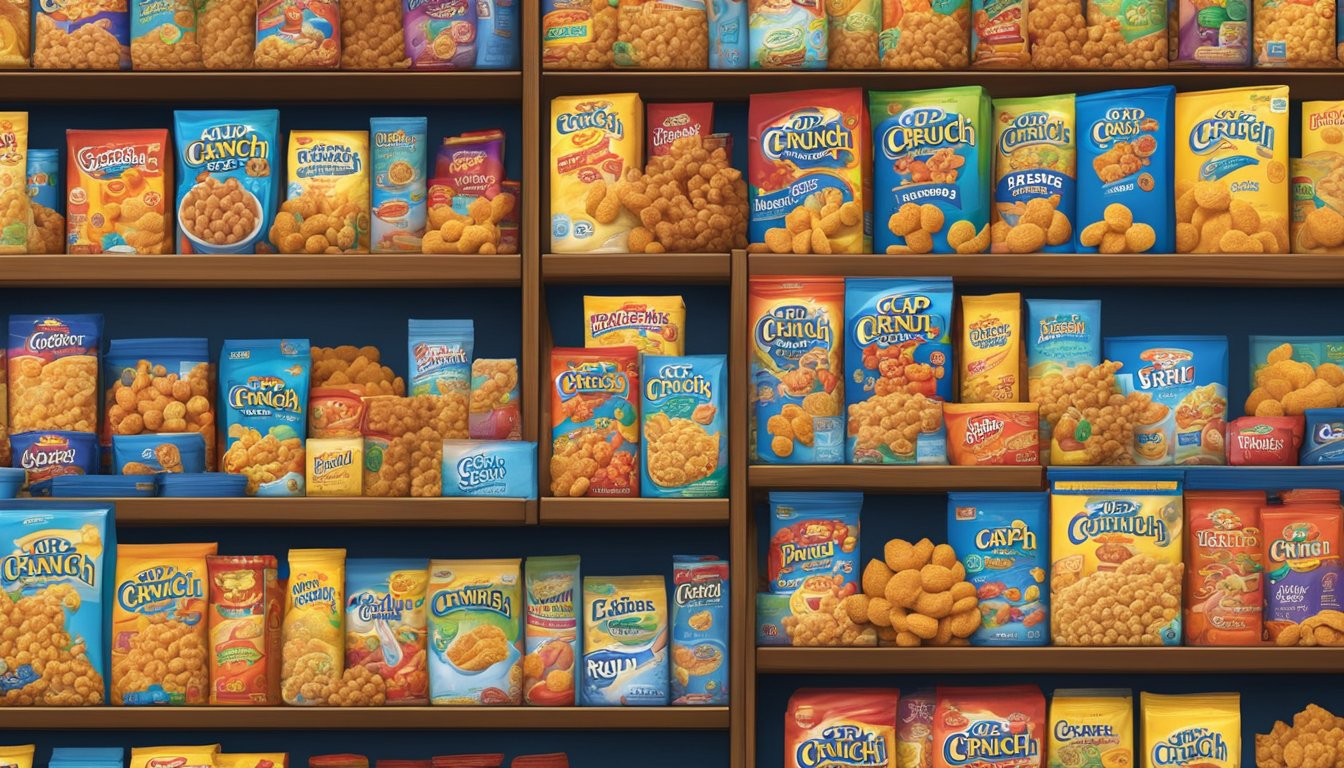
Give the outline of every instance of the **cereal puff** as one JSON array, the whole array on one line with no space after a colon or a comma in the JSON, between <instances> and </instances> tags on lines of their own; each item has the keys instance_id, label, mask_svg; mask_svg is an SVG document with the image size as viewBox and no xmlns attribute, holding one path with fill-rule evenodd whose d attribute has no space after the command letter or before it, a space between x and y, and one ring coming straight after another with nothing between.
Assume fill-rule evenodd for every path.
<instances>
[{"instance_id":1,"label":"cereal puff","mask_svg":"<svg viewBox=\"0 0 1344 768\"><path fill-rule=\"evenodd\" d=\"M28 114L24 112L0 112L0 253L23 253L27 250L33 224L27 180L28 150Z\"/></svg>"},{"instance_id":2,"label":"cereal puff","mask_svg":"<svg viewBox=\"0 0 1344 768\"><path fill-rule=\"evenodd\" d=\"M288 153L288 197L281 205L270 230L270 242L281 253L291 254L352 253L368 253L370 237L369 136L367 131L309 131L295 130L290 133Z\"/></svg>"},{"instance_id":3,"label":"cereal puff","mask_svg":"<svg viewBox=\"0 0 1344 768\"><path fill-rule=\"evenodd\" d=\"M56 430L93 433L97 426L97 406L98 356L101 345L102 315L72 315L68 316L16 315L9 318L9 428L11 434L43 430Z\"/></svg>"},{"instance_id":4,"label":"cereal puff","mask_svg":"<svg viewBox=\"0 0 1344 768\"><path fill-rule=\"evenodd\" d=\"M334 69L340 66L341 28L339 4L333 0L262 0L258 5L256 17L256 44L254 52L254 65L259 69L307 70L312 69Z\"/></svg>"},{"instance_id":5,"label":"cereal puff","mask_svg":"<svg viewBox=\"0 0 1344 768\"><path fill-rule=\"evenodd\" d=\"M608 191L624 209L638 218L640 224L628 233L628 249L635 253L682 253L719 252L746 247L748 222L747 185L740 171L731 166L729 150L711 146L706 136L693 135L677 138L659 154L652 154L642 173L635 167L627 171L624 180Z\"/></svg>"},{"instance_id":6,"label":"cereal puff","mask_svg":"<svg viewBox=\"0 0 1344 768\"><path fill-rule=\"evenodd\" d=\"M911 3L902 0L883 0L882 29L879 38L882 68L888 70L936 70L965 69L969 64L970 28L970 0L954 0L950 2L935 2Z\"/></svg>"},{"instance_id":7,"label":"cereal puff","mask_svg":"<svg viewBox=\"0 0 1344 768\"><path fill-rule=\"evenodd\" d=\"M618 6L606 0L542 0L542 63L544 69L569 70L573 69L586 70L608 69L612 67L614 46L618 33Z\"/></svg>"},{"instance_id":8,"label":"cereal puff","mask_svg":"<svg viewBox=\"0 0 1344 768\"><path fill-rule=\"evenodd\" d=\"M197 37L201 48L204 68L212 70L248 70L254 67L255 36L254 32L257 14L257 0L201 0L197 13Z\"/></svg>"},{"instance_id":9,"label":"cereal puff","mask_svg":"<svg viewBox=\"0 0 1344 768\"><path fill-rule=\"evenodd\" d=\"M708 65L708 30L705 0L621 0L618 4L617 37L613 53L615 67L651 70L705 70Z\"/></svg>"},{"instance_id":10,"label":"cereal puff","mask_svg":"<svg viewBox=\"0 0 1344 768\"><path fill-rule=\"evenodd\" d=\"M1290 725L1282 721L1276 721L1269 734L1255 734L1255 761L1257 768L1288 768L1290 754L1293 765L1306 765L1307 755L1311 755L1320 766L1338 765L1344 753L1340 751L1344 743L1344 719L1315 704L1310 704L1294 716Z\"/></svg>"},{"instance_id":11,"label":"cereal puff","mask_svg":"<svg viewBox=\"0 0 1344 768\"><path fill-rule=\"evenodd\" d=\"M30 36L29 32L31 12L29 0L2 0L0 4L0 69L23 69L29 67L30 47Z\"/></svg>"},{"instance_id":12,"label":"cereal puff","mask_svg":"<svg viewBox=\"0 0 1344 768\"><path fill-rule=\"evenodd\" d=\"M168 131L163 129L125 130L72 130L67 131L67 233L70 254L132 253L137 254L163 254L172 252L172 169Z\"/></svg>"}]
</instances>

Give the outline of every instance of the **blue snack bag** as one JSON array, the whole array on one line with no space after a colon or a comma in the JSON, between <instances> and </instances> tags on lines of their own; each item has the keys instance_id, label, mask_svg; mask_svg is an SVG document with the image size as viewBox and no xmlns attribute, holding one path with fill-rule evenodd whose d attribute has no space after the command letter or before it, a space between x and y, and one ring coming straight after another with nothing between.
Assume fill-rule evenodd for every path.
<instances>
[{"instance_id":1,"label":"blue snack bag","mask_svg":"<svg viewBox=\"0 0 1344 768\"><path fill-rule=\"evenodd\" d=\"M475 69L496 70L518 69L519 65L519 0L477 0L477 43Z\"/></svg>"},{"instance_id":2,"label":"blue snack bag","mask_svg":"<svg viewBox=\"0 0 1344 768\"><path fill-rule=\"evenodd\" d=\"M116 474L127 475L138 475L168 473L199 473L205 471L206 449L204 436L199 433L113 435L113 468Z\"/></svg>"},{"instance_id":3,"label":"blue snack bag","mask_svg":"<svg viewBox=\"0 0 1344 768\"><path fill-rule=\"evenodd\" d=\"M537 443L505 440L444 440L442 452L442 495L446 497L478 496L532 499L537 497L536 462Z\"/></svg>"},{"instance_id":4,"label":"blue snack bag","mask_svg":"<svg viewBox=\"0 0 1344 768\"><path fill-rule=\"evenodd\" d=\"M1174 85L1148 88L1102 92L1078 96L1075 100L1078 139L1077 208L1075 238L1077 253L1173 253L1175 245L1173 166ZM1125 210L1109 209L1113 205L1123 206Z\"/></svg>"},{"instance_id":5,"label":"blue snack bag","mask_svg":"<svg viewBox=\"0 0 1344 768\"><path fill-rule=\"evenodd\" d=\"M1305 409L1305 432L1300 454L1300 465L1305 466L1338 465L1344 464L1344 408Z\"/></svg>"},{"instance_id":6,"label":"blue snack bag","mask_svg":"<svg viewBox=\"0 0 1344 768\"><path fill-rule=\"evenodd\" d=\"M957 553L979 598L980 626L970 638L972 645L995 646L1037 646L1049 644L1049 590L1045 580L1049 565L1049 495L1044 492L1024 493L950 493L948 503L948 542Z\"/></svg>"},{"instance_id":7,"label":"blue snack bag","mask_svg":"<svg viewBox=\"0 0 1344 768\"><path fill-rule=\"evenodd\" d=\"M59 213L62 205L63 187L59 173L59 165L60 149L38 149L30 148L27 152L27 178L28 192L32 203L43 206Z\"/></svg>"},{"instance_id":8,"label":"blue snack bag","mask_svg":"<svg viewBox=\"0 0 1344 768\"><path fill-rule=\"evenodd\" d=\"M748 65L748 47L747 0L706 0L709 32L709 68L715 70L737 70L746 69Z\"/></svg>"},{"instance_id":9,"label":"blue snack bag","mask_svg":"<svg viewBox=\"0 0 1344 768\"><path fill-rule=\"evenodd\" d=\"M1161 415L1149 423L1135 423L1131 455L1137 465L1225 464L1228 366L1228 341L1223 336L1151 336L1147 337L1114 337L1105 339L1105 359L1122 364L1115 377L1121 394L1139 393L1149 396Z\"/></svg>"},{"instance_id":10,"label":"blue snack bag","mask_svg":"<svg viewBox=\"0 0 1344 768\"><path fill-rule=\"evenodd\" d=\"M642 422L641 495L646 498L723 498L727 491L726 399L727 395L726 358L722 355L678 356L643 355L641 359L640 383L644 393L640 411Z\"/></svg>"},{"instance_id":11,"label":"blue snack bag","mask_svg":"<svg viewBox=\"0 0 1344 768\"><path fill-rule=\"evenodd\" d=\"M471 368L474 339L474 325L472 320L423 320L409 319L408 324L408 346L410 370L408 392L409 396L460 394L464 397L470 396Z\"/></svg>"},{"instance_id":12,"label":"blue snack bag","mask_svg":"<svg viewBox=\"0 0 1344 768\"><path fill-rule=\"evenodd\" d=\"M26 470L28 485L32 485L57 476L73 474L97 474L99 458L96 434L83 432L61 431L35 431L12 435L10 439L12 467ZM40 491L34 491L35 495L40 495Z\"/></svg>"},{"instance_id":13,"label":"blue snack bag","mask_svg":"<svg viewBox=\"0 0 1344 768\"><path fill-rule=\"evenodd\" d=\"M376 253L421 252L427 216L427 117L375 117L370 119L370 143L372 171L370 237L372 251Z\"/></svg>"},{"instance_id":14,"label":"blue snack bag","mask_svg":"<svg viewBox=\"0 0 1344 768\"><path fill-rule=\"evenodd\" d=\"M177 156L176 220L178 225L178 246L181 253L246 254L268 250L266 242L279 198L277 143L279 110L181 111L174 112L174 133ZM239 221L229 226L220 213L237 212Z\"/></svg>"},{"instance_id":15,"label":"blue snack bag","mask_svg":"<svg viewBox=\"0 0 1344 768\"><path fill-rule=\"evenodd\" d=\"M272 339L268 340L225 340L221 351L218 386L226 439L226 451L221 460L221 470L247 476L247 495L276 496L305 496L306 475L304 442L311 362L309 341L305 339Z\"/></svg>"},{"instance_id":16,"label":"blue snack bag","mask_svg":"<svg viewBox=\"0 0 1344 768\"><path fill-rule=\"evenodd\" d=\"M729 566L726 560L688 556L674 556L671 600L671 705L725 706L729 699L728 630L730 618Z\"/></svg>"}]
</instances>

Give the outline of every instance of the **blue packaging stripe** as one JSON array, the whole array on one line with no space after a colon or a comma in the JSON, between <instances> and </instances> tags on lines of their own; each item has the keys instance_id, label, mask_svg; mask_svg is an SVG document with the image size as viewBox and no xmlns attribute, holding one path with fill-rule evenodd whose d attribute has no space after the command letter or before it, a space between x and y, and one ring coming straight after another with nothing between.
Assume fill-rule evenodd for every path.
<instances>
[{"instance_id":1,"label":"blue packaging stripe","mask_svg":"<svg viewBox=\"0 0 1344 768\"><path fill-rule=\"evenodd\" d=\"M207 338L185 337L166 337L162 338L114 339L109 342L107 357L110 360L123 357L131 357L150 360L179 357L186 360L209 360L209 343Z\"/></svg>"}]
</instances>

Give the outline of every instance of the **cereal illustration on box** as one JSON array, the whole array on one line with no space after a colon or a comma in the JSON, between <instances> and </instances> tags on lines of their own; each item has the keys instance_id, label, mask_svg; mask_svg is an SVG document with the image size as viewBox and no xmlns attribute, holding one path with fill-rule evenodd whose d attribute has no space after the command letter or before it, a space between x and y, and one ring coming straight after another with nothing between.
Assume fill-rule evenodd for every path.
<instances>
[{"instance_id":1,"label":"cereal illustration on box","mask_svg":"<svg viewBox=\"0 0 1344 768\"><path fill-rule=\"evenodd\" d=\"M552 351L551 366L552 381L551 408L552 431L551 494L558 496L636 496L638 491L639 421L639 355L636 348L627 346L592 349L557 348Z\"/></svg>"},{"instance_id":2,"label":"cereal illustration on box","mask_svg":"<svg viewBox=\"0 0 1344 768\"><path fill-rule=\"evenodd\" d=\"M991 235L992 253L1068 252L1072 246L1076 167L1074 94L993 100L993 113L995 144L994 201Z\"/></svg>"},{"instance_id":3,"label":"cereal illustration on box","mask_svg":"<svg viewBox=\"0 0 1344 768\"><path fill-rule=\"evenodd\" d=\"M726 388L726 359L719 355L675 357L644 355L640 377L644 397L641 404L643 448L641 485L642 497L724 497L727 491Z\"/></svg>"},{"instance_id":4,"label":"cereal illustration on box","mask_svg":"<svg viewBox=\"0 0 1344 768\"><path fill-rule=\"evenodd\" d=\"M969 580L976 588L982 622L970 639L973 645L1002 646L1049 645L1048 628L1049 594L1045 582L1048 553L1048 496L1044 493L954 493L949 495L948 512L949 543L960 555Z\"/></svg>"},{"instance_id":5,"label":"cereal illustration on box","mask_svg":"<svg viewBox=\"0 0 1344 768\"><path fill-rule=\"evenodd\" d=\"M161 129L139 130L67 130L67 245L70 254L128 253L133 254L159 254L172 252L170 193L172 184L168 131Z\"/></svg>"},{"instance_id":6,"label":"cereal illustration on box","mask_svg":"<svg viewBox=\"0 0 1344 768\"><path fill-rule=\"evenodd\" d=\"M259 69L326 69L339 67L341 26L338 3L333 0L262 0L258 3L256 17L256 45L254 53L255 66Z\"/></svg>"}]
</instances>

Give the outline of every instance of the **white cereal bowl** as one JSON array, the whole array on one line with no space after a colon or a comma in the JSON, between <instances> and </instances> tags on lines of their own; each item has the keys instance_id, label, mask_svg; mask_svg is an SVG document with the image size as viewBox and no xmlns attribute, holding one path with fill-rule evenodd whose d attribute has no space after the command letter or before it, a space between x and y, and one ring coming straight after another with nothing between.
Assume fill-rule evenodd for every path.
<instances>
[{"instance_id":1,"label":"white cereal bowl","mask_svg":"<svg viewBox=\"0 0 1344 768\"><path fill-rule=\"evenodd\" d=\"M250 190L242 189L256 203L258 211L263 211L263 215L258 216L253 230L238 243L227 245L216 245L198 239L183 223L184 219L181 204L178 209L178 227L187 240L191 243L193 252L203 254L248 254L254 251L256 241L259 235L265 219L263 206L257 197ZM185 203L185 195L182 202Z\"/></svg>"}]
</instances>

